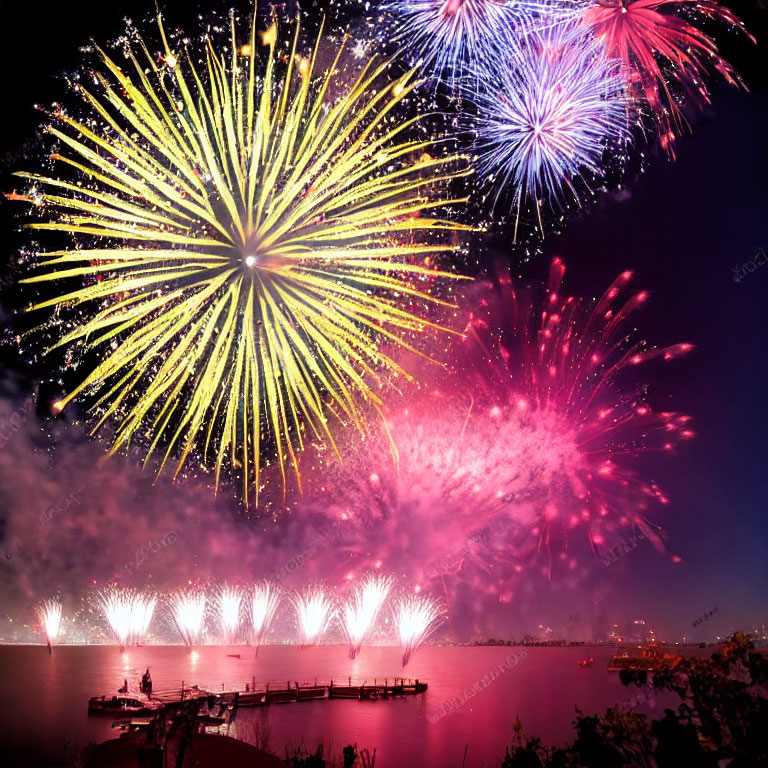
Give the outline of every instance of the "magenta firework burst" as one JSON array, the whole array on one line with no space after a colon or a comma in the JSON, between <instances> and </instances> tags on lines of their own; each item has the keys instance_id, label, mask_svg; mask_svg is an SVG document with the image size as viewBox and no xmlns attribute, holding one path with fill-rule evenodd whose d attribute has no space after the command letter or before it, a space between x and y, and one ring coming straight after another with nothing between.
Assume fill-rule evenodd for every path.
<instances>
[{"instance_id":1,"label":"magenta firework burst","mask_svg":"<svg viewBox=\"0 0 768 768\"><path fill-rule=\"evenodd\" d=\"M687 342L659 348L632 339L628 319L647 302L648 292L631 290L632 271L622 272L593 306L560 292L566 266L557 258L552 262L548 287L542 303L528 290L501 276L494 299L484 302L487 310L472 317L469 329L486 364L474 367L480 374L477 387L486 396L479 416L482 422L501 424L509 433L505 442L512 448L534 441L536 448L510 454L538 480L527 491L540 544L549 550L554 529L565 539L568 531L584 525L595 552L607 543L607 534L619 526L637 526L661 548L662 542L644 514L652 503L667 504L665 493L635 470L631 463L639 454L652 451L671 452L680 441L693 437L688 416L666 410L654 411L645 389L634 381L635 368L654 359L670 361L693 349ZM510 487L502 495L505 516L516 519L520 490ZM527 459L540 456L532 465Z\"/></svg>"},{"instance_id":2,"label":"magenta firework burst","mask_svg":"<svg viewBox=\"0 0 768 768\"><path fill-rule=\"evenodd\" d=\"M684 111L686 102L699 108L710 102L708 83L709 75L716 71L731 85L744 86L735 70L719 53L714 39L696 25L695 21L717 22L740 31L756 42L733 12L711 0L589 0L583 11L582 22L605 47L607 54L622 61L628 86L641 101L645 102L657 125L661 146L674 157L673 142L685 124Z\"/></svg>"},{"instance_id":3,"label":"magenta firework burst","mask_svg":"<svg viewBox=\"0 0 768 768\"><path fill-rule=\"evenodd\" d=\"M689 343L657 349L630 338L628 319L647 302L647 292L630 292L631 272L622 272L594 306L560 293L565 267L558 258L552 264L549 284L542 304L533 291L502 277L495 286L480 286L464 340L457 349L451 375L386 414L386 428L362 442L351 439L343 462L327 461L318 472L318 486L306 502L309 515L324 515L333 522L334 559L350 578L373 569L405 575L416 588L442 589L449 601L462 584L470 587L473 603L484 595L510 600L520 574L536 569L551 577L555 553L569 574L583 567L569 546L579 529L587 534L583 541L599 556L615 537L639 527L660 551L665 546L650 518L651 507L668 502L660 487L637 471L635 459L643 452L671 453L679 442L694 436L686 416L666 410L655 411L645 390L633 377L640 365L653 359L672 360L692 349ZM335 567L317 554L318 571L327 573Z\"/></svg>"}]
</instances>

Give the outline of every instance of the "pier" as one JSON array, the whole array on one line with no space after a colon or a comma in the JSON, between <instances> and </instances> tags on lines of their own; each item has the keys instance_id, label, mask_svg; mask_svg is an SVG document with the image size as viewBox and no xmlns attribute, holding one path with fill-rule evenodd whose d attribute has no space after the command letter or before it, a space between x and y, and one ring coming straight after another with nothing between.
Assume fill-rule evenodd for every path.
<instances>
[{"instance_id":1,"label":"pier","mask_svg":"<svg viewBox=\"0 0 768 768\"><path fill-rule=\"evenodd\" d=\"M422 694L429 688L425 681L400 678L355 682L350 677L323 682L289 681L258 683L254 680L249 683L244 683L243 688L224 688L216 691L204 689L197 686L187 686L182 682L181 688L155 692L151 698L169 706L197 699L207 699L215 704L229 704L235 707L253 707L277 704L336 699L374 700Z\"/></svg>"}]
</instances>

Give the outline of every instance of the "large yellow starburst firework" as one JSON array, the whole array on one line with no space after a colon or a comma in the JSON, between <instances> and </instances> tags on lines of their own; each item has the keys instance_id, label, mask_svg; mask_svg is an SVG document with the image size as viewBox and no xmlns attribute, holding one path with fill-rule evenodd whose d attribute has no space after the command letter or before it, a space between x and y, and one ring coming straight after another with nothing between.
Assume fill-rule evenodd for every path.
<instances>
[{"instance_id":1,"label":"large yellow starburst firework","mask_svg":"<svg viewBox=\"0 0 768 768\"><path fill-rule=\"evenodd\" d=\"M93 90L77 85L91 116L81 121L61 112L49 130L62 145L53 158L74 168L75 180L27 174L45 209L55 214L29 226L73 233L74 247L41 254L42 271L25 282L80 279L79 287L33 307L75 307L81 320L55 346L77 343L101 353L100 362L62 402L93 395L97 430L107 419L116 425L114 452L142 435L149 459L156 451L160 470L170 460L179 472L192 451L214 459L217 486L225 461L241 469L246 503L250 485L257 488L266 442L279 461L283 478L309 436L333 442L330 422L337 419L362 423L362 403L377 405L379 376L401 370L381 343L408 348L414 334L437 327L411 311L411 304L437 301L429 287L433 278L454 276L425 266L424 256L453 246L418 237L419 232L462 228L428 212L453 201L432 201L426 189L468 171L457 156L430 157L430 141L402 138L417 118L396 118L395 108L417 86L412 72L385 83L387 63L369 63L345 85L339 75L345 44L340 45L332 64L316 75L321 36L307 57L300 56L298 22L292 43L281 49L275 25L258 34L255 11L247 43L238 45L236 19L231 18L231 39L220 52L208 38L204 54L174 49L158 17L163 51L154 57L138 34L125 42L125 70L97 47L103 68L91 78Z\"/></svg>"}]
</instances>

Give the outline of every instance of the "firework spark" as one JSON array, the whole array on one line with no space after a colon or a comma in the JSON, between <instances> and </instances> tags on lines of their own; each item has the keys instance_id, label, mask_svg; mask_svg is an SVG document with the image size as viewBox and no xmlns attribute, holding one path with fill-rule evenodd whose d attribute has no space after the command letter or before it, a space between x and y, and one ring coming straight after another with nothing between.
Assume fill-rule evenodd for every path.
<instances>
[{"instance_id":1,"label":"firework spark","mask_svg":"<svg viewBox=\"0 0 768 768\"><path fill-rule=\"evenodd\" d=\"M216 484L227 461L242 474L244 496L257 487L263 451L276 458L285 481L285 465L294 466L308 434L332 442L332 425L337 419L361 424L360 403L379 403L377 372L403 373L379 341L410 349L409 339L435 327L409 309L441 300L432 295L434 277L451 277L422 264L422 258L456 246L435 241L442 231L464 228L430 214L439 204L425 192L467 172L457 157L431 157L431 141L404 138L416 119L393 120L392 113L417 85L411 72L378 88L389 66L369 61L358 75L343 72L343 44L325 71L315 71L321 38L308 56L300 55L298 28L291 47L280 46L274 26L262 35L267 61L260 62L255 13L247 44L238 48L234 15L229 48L218 52L210 39L201 55L168 37L159 18L163 50L155 57L135 31L125 40L126 65L119 66L97 47L102 69L74 86L85 102L88 115L79 121L60 108L48 130L62 146L52 157L80 174L79 181L23 173L33 187L27 200L42 200L50 218L29 226L72 234L76 247L39 254L43 272L25 280L32 283L73 279L86 283L35 305L34 309L67 307L78 315L56 346L75 346L101 354L101 363L61 400L62 407L79 396L88 399L98 427L110 420L118 425L113 451L143 440L147 458L160 455L159 470L171 460L178 475L191 453L215 470Z\"/></svg>"},{"instance_id":2,"label":"firework spark","mask_svg":"<svg viewBox=\"0 0 768 768\"><path fill-rule=\"evenodd\" d=\"M438 602L426 596L410 596L400 600L394 612L394 617L401 646L403 650L402 665L406 667L412 655L441 624L441 610Z\"/></svg>"},{"instance_id":3,"label":"firework spark","mask_svg":"<svg viewBox=\"0 0 768 768\"><path fill-rule=\"evenodd\" d=\"M57 600L46 600L36 608L37 615L49 646L56 642L58 638L61 626L62 614L62 604Z\"/></svg>"},{"instance_id":4,"label":"firework spark","mask_svg":"<svg viewBox=\"0 0 768 768\"><path fill-rule=\"evenodd\" d=\"M143 642L150 625L158 599L153 595L126 588L121 589L116 588L103 592L100 596L101 609L113 635L122 650L133 644L139 644Z\"/></svg>"},{"instance_id":5,"label":"firework spark","mask_svg":"<svg viewBox=\"0 0 768 768\"><path fill-rule=\"evenodd\" d=\"M171 596L169 606L173 623L188 649L198 642L202 632L206 608L206 597L202 591L181 591Z\"/></svg>"},{"instance_id":6,"label":"firework spark","mask_svg":"<svg viewBox=\"0 0 768 768\"><path fill-rule=\"evenodd\" d=\"M241 614L243 594L241 588L224 585L219 590L216 602L218 620L221 631L224 636L226 643L231 644L236 640L237 632L241 622Z\"/></svg>"},{"instance_id":7,"label":"firework spark","mask_svg":"<svg viewBox=\"0 0 768 768\"><path fill-rule=\"evenodd\" d=\"M605 47L607 54L623 62L630 87L648 105L656 122L662 147L673 156L673 142L685 122L679 97L697 106L710 103L706 77L715 70L729 83L738 86L743 85L733 67L720 56L714 40L687 19L686 15L722 23L746 33L743 23L728 9L711 0L593 0L582 15L582 21Z\"/></svg>"},{"instance_id":8,"label":"firework spark","mask_svg":"<svg viewBox=\"0 0 768 768\"><path fill-rule=\"evenodd\" d=\"M281 591L277 586L269 582L264 582L254 586L251 596L251 627L253 634L254 644L258 647L269 629L281 598Z\"/></svg>"},{"instance_id":9,"label":"firework spark","mask_svg":"<svg viewBox=\"0 0 768 768\"><path fill-rule=\"evenodd\" d=\"M320 638L326 629L333 615L333 603L322 588L316 587L309 587L301 592L293 594L291 598L295 609L300 635L300 643L304 646L314 645Z\"/></svg>"},{"instance_id":10,"label":"firework spark","mask_svg":"<svg viewBox=\"0 0 768 768\"><path fill-rule=\"evenodd\" d=\"M471 119L477 133L478 169L497 189L496 200L506 190L513 190L513 205L519 213L524 198L535 203L541 228L540 198L562 205L562 193L566 188L577 201L576 179L587 181L601 175L604 153L609 147L617 145L628 136L628 117L624 78L617 63L608 58L598 43L572 25L558 25L528 35L518 51L484 75L484 86L468 93L477 105L477 116Z\"/></svg>"},{"instance_id":11,"label":"firework spark","mask_svg":"<svg viewBox=\"0 0 768 768\"><path fill-rule=\"evenodd\" d=\"M355 658L359 652L363 642L373 627L381 609L392 587L392 578L384 576L368 575L355 588L351 596L343 607L341 618L343 627L348 640L350 658Z\"/></svg>"}]
</instances>

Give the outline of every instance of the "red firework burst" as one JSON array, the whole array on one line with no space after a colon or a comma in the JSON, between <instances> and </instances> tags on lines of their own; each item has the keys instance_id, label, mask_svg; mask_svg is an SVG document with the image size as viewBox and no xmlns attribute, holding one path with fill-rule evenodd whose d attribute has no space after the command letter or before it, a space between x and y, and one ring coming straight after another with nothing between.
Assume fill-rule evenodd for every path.
<instances>
[{"instance_id":1,"label":"red firework burst","mask_svg":"<svg viewBox=\"0 0 768 768\"><path fill-rule=\"evenodd\" d=\"M680 101L683 97L698 108L710 102L706 79L715 70L730 84L745 87L734 68L719 55L715 41L684 16L713 20L739 29L755 42L735 13L711 0L595 0L584 12L582 20L604 44L608 55L623 61L632 87L638 96L647 103L656 122L662 147L674 157L673 143L685 122Z\"/></svg>"}]
</instances>

